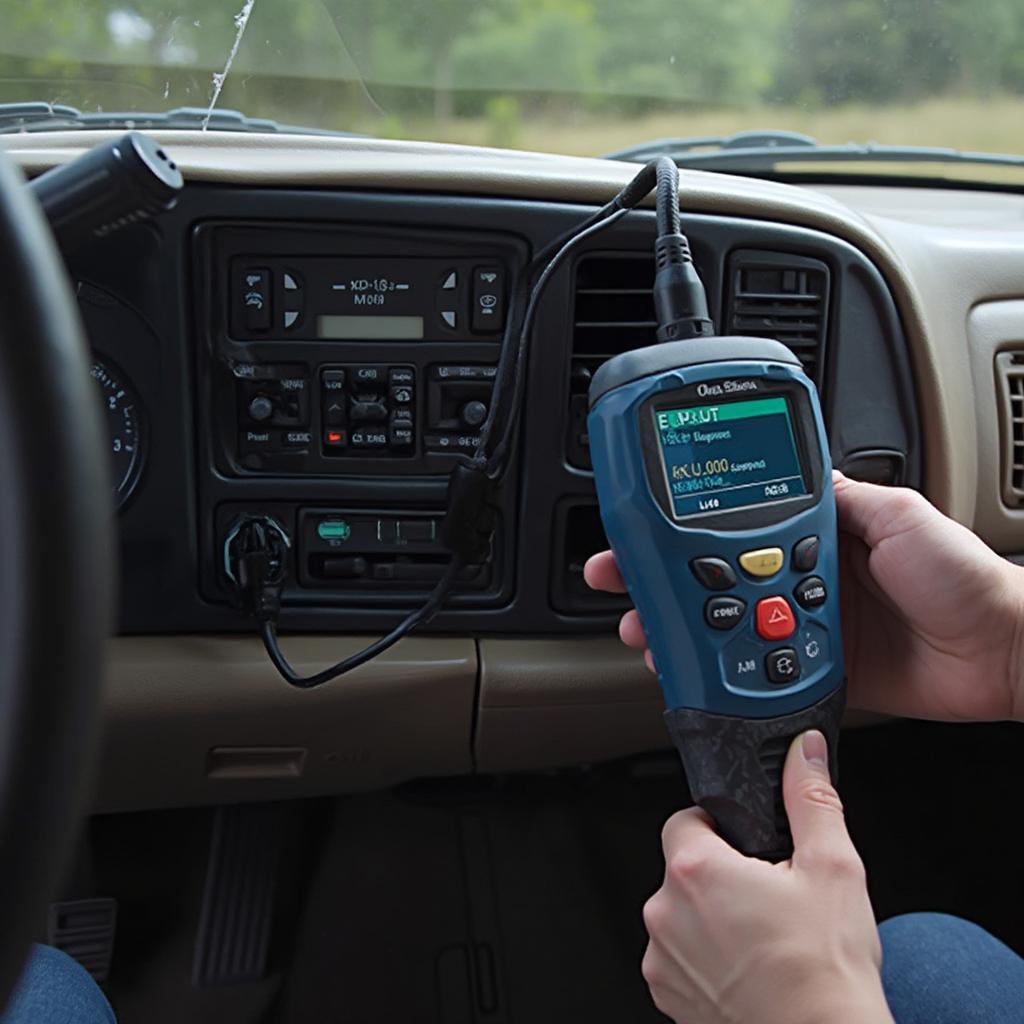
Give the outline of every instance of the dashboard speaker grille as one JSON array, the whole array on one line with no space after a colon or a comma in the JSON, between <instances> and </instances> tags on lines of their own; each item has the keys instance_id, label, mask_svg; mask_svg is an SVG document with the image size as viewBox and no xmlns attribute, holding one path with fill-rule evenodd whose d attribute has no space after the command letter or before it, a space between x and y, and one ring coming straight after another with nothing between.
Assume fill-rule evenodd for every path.
<instances>
[{"instance_id":1,"label":"dashboard speaker grille","mask_svg":"<svg viewBox=\"0 0 1024 1024\"><path fill-rule=\"evenodd\" d=\"M1016 352L1001 352L996 355L996 374L1000 397L1002 483L1003 500L1005 504L1016 507L1024 506L1024 351Z\"/></svg>"},{"instance_id":2,"label":"dashboard speaker grille","mask_svg":"<svg viewBox=\"0 0 1024 1024\"><path fill-rule=\"evenodd\" d=\"M800 360L808 376L821 388L827 330L830 277L828 267L819 260L782 253L753 250L740 250L731 254L728 264L725 333L773 338L785 344Z\"/></svg>"}]
</instances>

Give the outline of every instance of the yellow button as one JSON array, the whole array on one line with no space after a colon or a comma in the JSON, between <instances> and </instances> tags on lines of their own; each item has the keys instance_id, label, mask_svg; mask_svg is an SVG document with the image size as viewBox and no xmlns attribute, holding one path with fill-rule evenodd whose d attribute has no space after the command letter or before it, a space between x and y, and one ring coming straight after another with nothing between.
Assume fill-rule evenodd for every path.
<instances>
[{"instance_id":1,"label":"yellow button","mask_svg":"<svg viewBox=\"0 0 1024 1024\"><path fill-rule=\"evenodd\" d=\"M752 576L767 577L774 575L783 567L784 557L782 549L777 547L753 550L740 554L738 560L743 570Z\"/></svg>"}]
</instances>

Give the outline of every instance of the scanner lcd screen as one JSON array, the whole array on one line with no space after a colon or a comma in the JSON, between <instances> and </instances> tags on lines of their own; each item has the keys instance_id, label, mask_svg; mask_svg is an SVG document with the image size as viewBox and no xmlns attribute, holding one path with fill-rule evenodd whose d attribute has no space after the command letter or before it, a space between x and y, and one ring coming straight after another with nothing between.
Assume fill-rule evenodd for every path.
<instances>
[{"instance_id":1,"label":"scanner lcd screen","mask_svg":"<svg viewBox=\"0 0 1024 1024\"><path fill-rule=\"evenodd\" d=\"M692 406L654 409L654 425L673 514L676 519L773 503L808 493L796 440L789 401L782 395Z\"/></svg>"}]
</instances>

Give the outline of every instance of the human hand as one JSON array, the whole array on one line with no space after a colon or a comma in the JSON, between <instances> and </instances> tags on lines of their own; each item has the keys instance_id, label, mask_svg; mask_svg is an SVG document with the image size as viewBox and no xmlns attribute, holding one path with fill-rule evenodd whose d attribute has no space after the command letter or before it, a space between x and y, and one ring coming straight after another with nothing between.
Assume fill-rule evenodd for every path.
<instances>
[{"instance_id":1,"label":"human hand","mask_svg":"<svg viewBox=\"0 0 1024 1024\"><path fill-rule=\"evenodd\" d=\"M850 705L862 709L925 718L952 720L1024 719L1024 687L1019 666L1024 649L1024 570L1002 559L968 529L944 516L915 491L854 481L837 472L833 475L840 531L840 597ZM590 587L620 594L626 590L610 551L590 558L583 573ZM646 649L646 641L638 615L633 609L620 620L620 636L628 646ZM653 667L649 651L644 650L648 667Z\"/></svg>"},{"instance_id":2,"label":"human hand","mask_svg":"<svg viewBox=\"0 0 1024 1024\"><path fill-rule=\"evenodd\" d=\"M664 827L665 879L643 909L650 940L641 968L657 1007L679 1024L870 1024L891 1021L880 981L881 947L867 892L863 866L846 830L842 807L828 774L826 743L822 734L812 730L792 743L784 768L783 791L794 842L793 859L776 865L743 856L718 836L705 813L695 807L675 814Z\"/></svg>"}]
</instances>

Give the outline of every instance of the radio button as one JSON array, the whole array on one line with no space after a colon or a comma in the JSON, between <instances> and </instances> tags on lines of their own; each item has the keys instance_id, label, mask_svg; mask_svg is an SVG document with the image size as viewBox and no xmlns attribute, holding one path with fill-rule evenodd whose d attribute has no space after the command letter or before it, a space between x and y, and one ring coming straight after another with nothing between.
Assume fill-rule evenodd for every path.
<instances>
[{"instance_id":1,"label":"radio button","mask_svg":"<svg viewBox=\"0 0 1024 1024\"><path fill-rule=\"evenodd\" d=\"M785 598L780 596L772 596L758 601L755 610L755 625L757 634L763 639L772 641L787 639L796 631L796 621L792 610Z\"/></svg>"},{"instance_id":2,"label":"radio button","mask_svg":"<svg viewBox=\"0 0 1024 1024\"><path fill-rule=\"evenodd\" d=\"M808 573L814 570L818 559L820 544L818 536L809 536L797 542L792 549L791 563L794 570L803 573Z\"/></svg>"},{"instance_id":3,"label":"radio button","mask_svg":"<svg viewBox=\"0 0 1024 1024\"><path fill-rule=\"evenodd\" d=\"M378 422L386 420L388 416L387 406L382 401L362 401L354 399L349 404L349 416L352 422Z\"/></svg>"},{"instance_id":4,"label":"radio button","mask_svg":"<svg viewBox=\"0 0 1024 1024\"><path fill-rule=\"evenodd\" d=\"M347 430L329 429L324 431L323 438L323 444L325 451L329 454L344 449L347 445Z\"/></svg>"},{"instance_id":5,"label":"radio button","mask_svg":"<svg viewBox=\"0 0 1024 1024\"><path fill-rule=\"evenodd\" d=\"M389 432L389 443L392 448L410 448L414 442L414 434L412 426L410 425L392 423Z\"/></svg>"},{"instance_id":6,"label":"radio button","mask_svg":"<svg viewBox=\"0 0 1024 1024\"><path fill-rule=\"evenodd\" d=\"M398 537L400 541L416 543L433 543L436 539L436 521L432 519L419 519L415 520L398 520Z\"/></svg>"},{"instance_id":7,"label":"radio button","mask_svg":"<svg viewBox=\"0 0 1024 1024\"><path fill-rule=\"evenodd\" d=\"M731 630L742 621L747 607L746 602L741 599L733 597L713 597L706 602L704 613L707 624L717 630Z\"/></svg>"},{"instance_id":8,"label":"radio button","mask_svg":"<svg viewBox=\"0 0 1024 1024\"><path fill-rule=\"evenodd\" d=\"M415 382L415 372L412 368L404 367L390 367L388 374L388 381L391 386L398 386L402 385L413 386Z\"/></svg>"},{"instance_id":9,"label":"radio button","mask_svg":"<svg viewBox=\"0 0 1024 1024\"><path fill-rule=\"evenodd\" d=\"M387 378L388 371L386 367L373 365L357 365L349 368L350 377L353 387L383 384Z\"/></svg>"},{"instance_id":10,"label":"radio button","mask_svg":"<svg viewBox=\"0 0 1024 1024\"><path fill-rule=\"evenodd\" d=\"M388 436L386 432L376 429L360 429L351 431L349 439L350 447L362 450L384 448L388 446Z\"/></svg>"},{"instance_id":11,"label":"radio button","mask_svg":"<svg viewBox=\"0 0 1024 1024\"><path fill-rule=\"evenodd\" d=\"M729 589L737 584L737 578L732 568L724 559L713 557L703 557L692 560L690 564L691 571L700 583L709 590L720 591Z\"/></svg>"},{"instance_id":12,"label":"radio button","mask_svg":"<svg viewBox=\"0 0 1024 1024\"><path fill-rule=\"evenodd\" d=\"M770 682L777 684L788 684L799 679L801 672L800 662L796 651L792 648L786 647L770 652L765 659L765 671Z\"/></svg>"},{"instance_id":13,"label":"radio button","mask_svg":"<svg viewBox=\"0 0 1024 1024\"><path fill-rule=\"evenodd\" d=\"M823 580L816 576L810 576L800 581L794 589L793 594L800 606L806 609L816 608L825 603L827 596L826 588Z\"/></svg>"},{"instance_id":14,"label":"radio button","mask_svg":"<svg viewBox=\"0 0 1024 1024\"><path fill-rule=\"evenodd\" d=\"M784 555L782 549L774 547L748 551L739 555L738 561L743 570L751 576L760 577L770 577L780 571L784 563Z\"/></svg>"},{"instance_id":15,"label":"radio button","mask_svg":"<svg viewBox=\"0 0 1024 1024\"><path fill-rule=\"evenodd\" d=\"M325 392L323 396L323 422L325 426L334 427L343 425L346 420L344 401L342 397Z\"/></svg>"}]
</instances>

